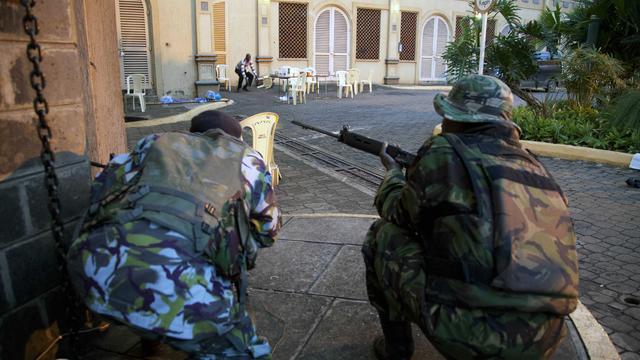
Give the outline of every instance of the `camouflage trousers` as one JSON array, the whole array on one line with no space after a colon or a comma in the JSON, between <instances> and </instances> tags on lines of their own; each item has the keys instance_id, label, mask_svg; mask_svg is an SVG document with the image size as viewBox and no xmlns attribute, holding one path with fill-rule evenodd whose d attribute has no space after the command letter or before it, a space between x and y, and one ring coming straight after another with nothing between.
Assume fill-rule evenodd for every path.
<instances>
[{"instance_id":1,"label":"camouflage trousers","mask_svg":"<svg viewBox=\"0 0 640 360\"><path fill-rule=\"evenodd\" d=\"M107 225L93 229L89 234L83 234L74 241L68 255L68 267L74 287L90 310L128 326L145 338L162 342L187 353L194 359L271 359L271 349L266 339L258 336L249 314L239 303L232 282L218 274L213 264L190 249L194 249L192 242L180 234L145 220L140 220L132 223Z\"/></svg>"},{"instance_id":2,"label":"camouflage trousers","mask_svg":"<svg viewBox=\"0 0 640 360\"><path fill-rule=\"evenodd\" d=\"M425 297L426 281L424 251L420 240L407 231L384 220L379 220L371 226L362 250L366 267L366 278L369 300L382 316L386 316L392 321L410 321L417 324L435 347L445 356L452 359L503 358L535 359L548 358L555 350L566 334L563 317L541 313L531 313L482 309L471 309L433 303Z\"/></svg>"},{"instance_id":3,"label":"camouflage trousers","mask_svg":"<svg viewBox=\"0 0 640 360\"><path fill-rule=\"evenodd\" d=\"M221 336L214 336L200 340L186 340L167 337L142 329L133 329L142 338L159 342L166 344L177 350L189 354L189 359L208 360L248 360L253 359L268 360L272 359L270 351L264 355L255 358L251 353L237 351L229 337ZM270 347L265 339L261 337L256 337L256 341L251 344L255 347ZM245 324L238 325L240 328L249 329L253 329L255 337L255 330L249 316L245 316Z\"/></svg>"}]
</instances>

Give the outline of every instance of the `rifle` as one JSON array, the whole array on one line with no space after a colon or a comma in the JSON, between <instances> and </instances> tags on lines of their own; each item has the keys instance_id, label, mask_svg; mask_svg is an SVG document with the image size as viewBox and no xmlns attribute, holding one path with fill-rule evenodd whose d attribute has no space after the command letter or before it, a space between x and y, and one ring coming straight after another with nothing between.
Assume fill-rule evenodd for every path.
<instances>
[{"instance_id":1,"label":"rifle","mask_svg":"<svg viewBox=\"0 0 640 360\"><path fill-rule=\"evenodd\" d=\"M294 120L292 123L306 129L321 133L328 136L335 138L340 142L357 149L375 155L379 155L381 149L384 143L379 141L350 131L348 126L344 126L342 130L337 134ZM396 146L388 145L386 151L397 163L406 168L413 163L416 155L403 150Z\"/></svg>"}]
</instances>

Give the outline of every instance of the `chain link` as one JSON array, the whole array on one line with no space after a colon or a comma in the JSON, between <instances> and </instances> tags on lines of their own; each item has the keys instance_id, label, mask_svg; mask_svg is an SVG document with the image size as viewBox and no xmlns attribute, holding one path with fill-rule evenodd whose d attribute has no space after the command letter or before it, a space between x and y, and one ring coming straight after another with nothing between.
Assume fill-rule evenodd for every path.
<instances>
[{"instance_id":1,"label":"chain link","mask_svg":"<svg viewBox=\"0 0 640 360\"><path fill-rule=\"evenodd\" d=\"M79 343L78 338L79 319L78 314L79 304L71 286L66 267L66 248L64 242L64 225L61 215L61 203L59 195L59 181L55 169L55 154L51 145L52 133L46 117L49 112L49 106L43 92L46 86L46 79L41 69L42 55L42 49L36 38L39 33L39 27L38 20L33 13L33 8L36 4L36 0L20 0L26 13L23 19L23 27L30 40L27 46L27 56L32 65L32 70L30 74L30 83L36 94L33 103L33 109L37 116L37 134L42 144L40 158L44 168L45 178L45 183L48 193L48 208L51 218L51 230L55 241L58 264L58 272L62 275L63 279L61 286L65 299L65 317L69 322L71 340L70 345L72 355L77 356L75 351Z\"/></svg>"}]
</instances>

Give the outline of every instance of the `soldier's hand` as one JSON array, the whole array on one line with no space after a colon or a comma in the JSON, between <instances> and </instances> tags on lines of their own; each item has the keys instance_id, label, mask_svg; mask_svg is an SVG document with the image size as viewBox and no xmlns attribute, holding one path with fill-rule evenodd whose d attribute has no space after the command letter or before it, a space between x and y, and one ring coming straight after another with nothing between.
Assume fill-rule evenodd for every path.
<instances>
[{"instance_id":1,"label":"soldier's hand","mask_svg":"<svg viewBox=\"0 0 640 360\"><path fill-rule=\"evenodd\" d=\"M384 141L384 143L379 154L380 159L382 164L385 168L387 170L396 169L400 170L401 166L396 162L394 158L390 156L387 152L388 143Z\"/></svg>"}]
</instances>

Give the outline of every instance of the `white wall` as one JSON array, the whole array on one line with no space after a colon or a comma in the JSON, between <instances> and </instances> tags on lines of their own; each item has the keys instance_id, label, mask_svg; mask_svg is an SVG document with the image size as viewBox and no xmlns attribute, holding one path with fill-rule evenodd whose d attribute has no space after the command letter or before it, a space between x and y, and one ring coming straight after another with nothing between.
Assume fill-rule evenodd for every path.
<instances>
[{"instance_id":1,"label":"white wall","mask_svg":"<svg viewBox=\"0 0 640 360\"><path fill-rule=\"evenodd\" d=\"M196 51L195 42L195 27L194 8L195 4L193 0L151 0L151 10L153 21L153 38L152 49L154 57L158 95L173 94L179 94L183 92L186 97L195 97L195 83L197 74L194 56Z\"/></svg>"}]
</instances>

